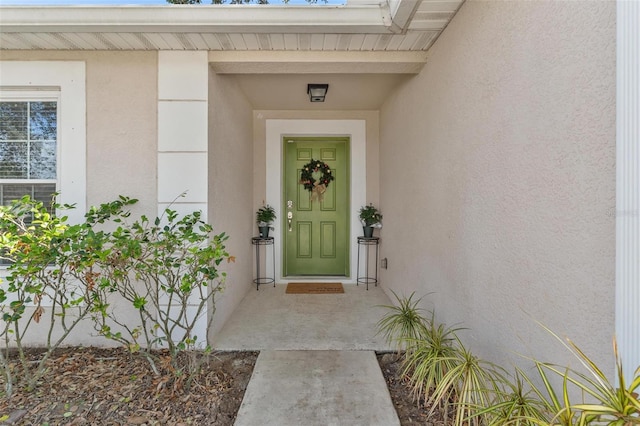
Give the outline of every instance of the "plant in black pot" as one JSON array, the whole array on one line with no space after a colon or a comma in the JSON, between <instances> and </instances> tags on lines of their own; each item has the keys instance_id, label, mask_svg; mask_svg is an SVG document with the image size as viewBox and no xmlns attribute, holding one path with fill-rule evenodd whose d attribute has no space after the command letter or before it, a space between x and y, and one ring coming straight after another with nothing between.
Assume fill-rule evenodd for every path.
<instances>
[{"instance_id":1,"label":"plant in black pot","mask_svg":"<svg viewBox=\"0 0 640 426\"><path fill-rule=\"evenodd\" d=\"M381 228L382 226L381 221L383 217L379 210L370 203L369 205L361 207L359 211L359 217L361 222L363 226L364 236L368 238L372 238L374 228Z\"/></svg>"},{"instance_id":2,"label":"plant in black pot","mask_svg":"<svg viewBox=\"0 0 640 426\"><path fill-rule=\"evenodd\" d=\"M274 208L267 204L258 209L256 213L256 221L259 228L260 236L262 238L266 238L269 236L269 232L272 223L276 218L276 216Z\"/></svg>"}]
</instances>

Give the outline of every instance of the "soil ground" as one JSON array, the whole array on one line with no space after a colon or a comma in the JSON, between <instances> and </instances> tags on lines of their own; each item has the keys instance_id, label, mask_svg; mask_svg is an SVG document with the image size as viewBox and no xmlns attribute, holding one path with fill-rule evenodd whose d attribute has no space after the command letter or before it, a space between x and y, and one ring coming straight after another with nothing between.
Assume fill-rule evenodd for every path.
<instances>
[{"instance_id":1,"label":"soil ground","mask_svg":"<svg viewBox=\"0 0 640 426\"><path fill-rule=\"evenodd\" d=\"M417 402L413 400L410 389L406 381L402 376L402 363L399 357L394 353L378 354L377 357L394 405L402 426L411 425L438 426L444 426L445 423L440 412L435 412L429 416L429 409L425 408L424 401Z\"/></svg>"},{"instance_id":2,"label":"soil ground","mask_svg":"<svg viewBox=\"0 0 640 426\"><path fill-rule=\"evenodd\" d=\"M12 398L0 397L0 424L21 425L208 425L232 426L257 359L258 352L224 352L208 355L203 361L201 372L195 377L188 391L185 378L176 376L171 369L168 354L159 351L157 365L161 375L155 375L146 359L129 354L125 349L81 348L66 348L56 352L47 363L48 371L33 392L16 389ZM429 418L426 410L413 402L408 388L400 376L400 364L395 354L379 354L378 359L402 425L445 425L437 416ZM192 358L183 358L182 363L193 362ZM34 351L29 355L35 359L40 355ZM1 378L0 385L4 388Z\"/></svg>"}]
</instances>

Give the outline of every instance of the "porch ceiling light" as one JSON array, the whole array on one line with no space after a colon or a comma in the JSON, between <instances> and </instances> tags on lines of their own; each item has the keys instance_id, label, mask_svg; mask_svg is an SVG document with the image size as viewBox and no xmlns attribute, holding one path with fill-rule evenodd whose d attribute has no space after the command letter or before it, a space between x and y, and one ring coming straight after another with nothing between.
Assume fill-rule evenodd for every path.
<instances>
[{"instance_id":1,"label":"porch ceiling light","mask_svg":"<svg viewBox=\"0 0 640 426\"><path fill-rule=\"evenodd\" d=\"M310 102L324 102L329 85L327 84L308 84L307 92L310 98Z\"/></svg>"}]
</instances>

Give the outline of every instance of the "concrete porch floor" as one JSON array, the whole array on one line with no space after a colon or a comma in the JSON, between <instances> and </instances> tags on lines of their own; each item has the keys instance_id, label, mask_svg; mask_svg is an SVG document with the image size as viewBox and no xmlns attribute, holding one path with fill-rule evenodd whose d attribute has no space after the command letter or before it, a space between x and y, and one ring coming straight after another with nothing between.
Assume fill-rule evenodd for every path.
<instances>
[{"instance_id":1,"label":"concrete porch floor","mask_svg":"<svg viewBox=\"0 0 640 426\"><path fill-rule=\"evenodd\" d=\"M285 294L286 284L274 286L264 285L257 291L253 289L247 294L215 339L212 346L217 350L256 350L260 352L235 422L235 426L343 426L395 426L400 424L374 351L389 349L382 336L377 335L376 325L386 310L378 305L390 305L391 301L380 287L370 287L367 292L365 285L344 284L345 294Z\"/></svg>"},{"instance_id":2,"label":"concrete porch floor","mask_svg":"<svg viewBox=\"0 0 640 426\"><path fill-rule=\"evenodd\" d=\"M391 301L380 287L370 286L368 292L365 285L344 284L345 294L285 294L286 283L274 286L263 284L257 292L254 288L248 293L212 342L213 348L217 350L367 350L384 351L390 349L381 335L377 335L376 324L387 311L378 305L392 305Z\"/></svg>"}]
</instances>

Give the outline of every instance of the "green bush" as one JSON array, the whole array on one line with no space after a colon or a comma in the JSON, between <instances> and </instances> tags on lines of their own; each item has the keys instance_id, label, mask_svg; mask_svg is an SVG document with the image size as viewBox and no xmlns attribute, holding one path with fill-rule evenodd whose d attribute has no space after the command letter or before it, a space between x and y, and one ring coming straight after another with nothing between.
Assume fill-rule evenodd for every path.
<instances>
[{"instance_id":1,"label":"green bush","mask_svg":"<svg viewBox=\"0 0 640 426\"><path fill-rule=\"evenodd\" d=\"M206 345L206 336L194 335L194 327L209 303L213 307L215 294L222 290L226 274L218 269L222 261L232 259L225 250L224 242L228 237L223 233L214 236L212 227L201 220L201 213L195 212L181 217L174 211L166 209L164 216L151 220L144 216L132 223L120 219L118 228L110 234L109 242L110 252L104 260L94 302L94 317L97 331L102 335L123 344L133 352L141 352L149 361L156 372L154 348L168 347L174 371L182 373L177 362L180 351L196 349L200 338ZM137 314L138 322L134 324L109 306L112 293L117 294L129 304ZM207 327L212 323L212 311L207 320ZM198 369L197 364L190 364L195 370L189 371L190 375Z\"/></svg>"},{"instance_id":2,"label":"green bush","mask_svg":"<svg viewBox=\"0 0 640 426\"><path fill-rule=\"evenodd\" d=\"M49 213L61 213L74 206L53 204L48 208L28 197L15 201L9 206L0 206L0 258L8 263L6 275L0 285L0 341L0 365L6 396L11 396L15 384L23 384L31 390L46 373L45 364L55 349L59 347L82 320L91 317L99 334L125 345L133 352L142 352L157 373L153 348L163 347L169 350L173 370L177 376L187 373L189 381L199 367L198 357L188 353L186 367L180 367L177 359L180 354L197 347L199 338L206 343L206 336L198 336L192 331L208 305L214 308L214 295L221 290L226 274L219 269L222 260L233 260L224 249L225 233L214 235L211 225L202 222L199 211L179 218L176 212L168 209L163 217L150 221L145 216L129 224L129 214L125 209L138 201L121 195L118 200L90 208L81 224L69 224L66 216ZM28 361L24 343L32 340L35 335L45 337L43 354L35 363ZM133 324L110 304L118 297L127 302L138 317L138 324ZM212 314L208 318L207 325L211 324Z\"/></svg>"},{"instance_id":3,"label":"green bush","mask_svg":"<svg viewBox=\"0 0 640 426\"><path fill-rule=\"evenodd\" d=\"M2 317L0 336L2 343L0 354L0 366L3 376L6 396L11 396L14 384L22 383L31 390L45 373L45 363L55 349L61 345L79 322L89 315L101 262L106 258L109 251L106 247L108 233L95 229L97 225L115 217L126 217L123 208L135 201L124 199L89 210L82 224L69 224L66 216L55 216L51 211L63 212L74 207L52 203L49 207L26 196L6 206L0 206L0 257L8 263L6 275L0 287L0 313ZM34 363L28 362L25 352L25 343L35 334L46 337L45 348L39 360ZM10 353L16 352L17 366Z\"/></svg>"}]
</instances>

